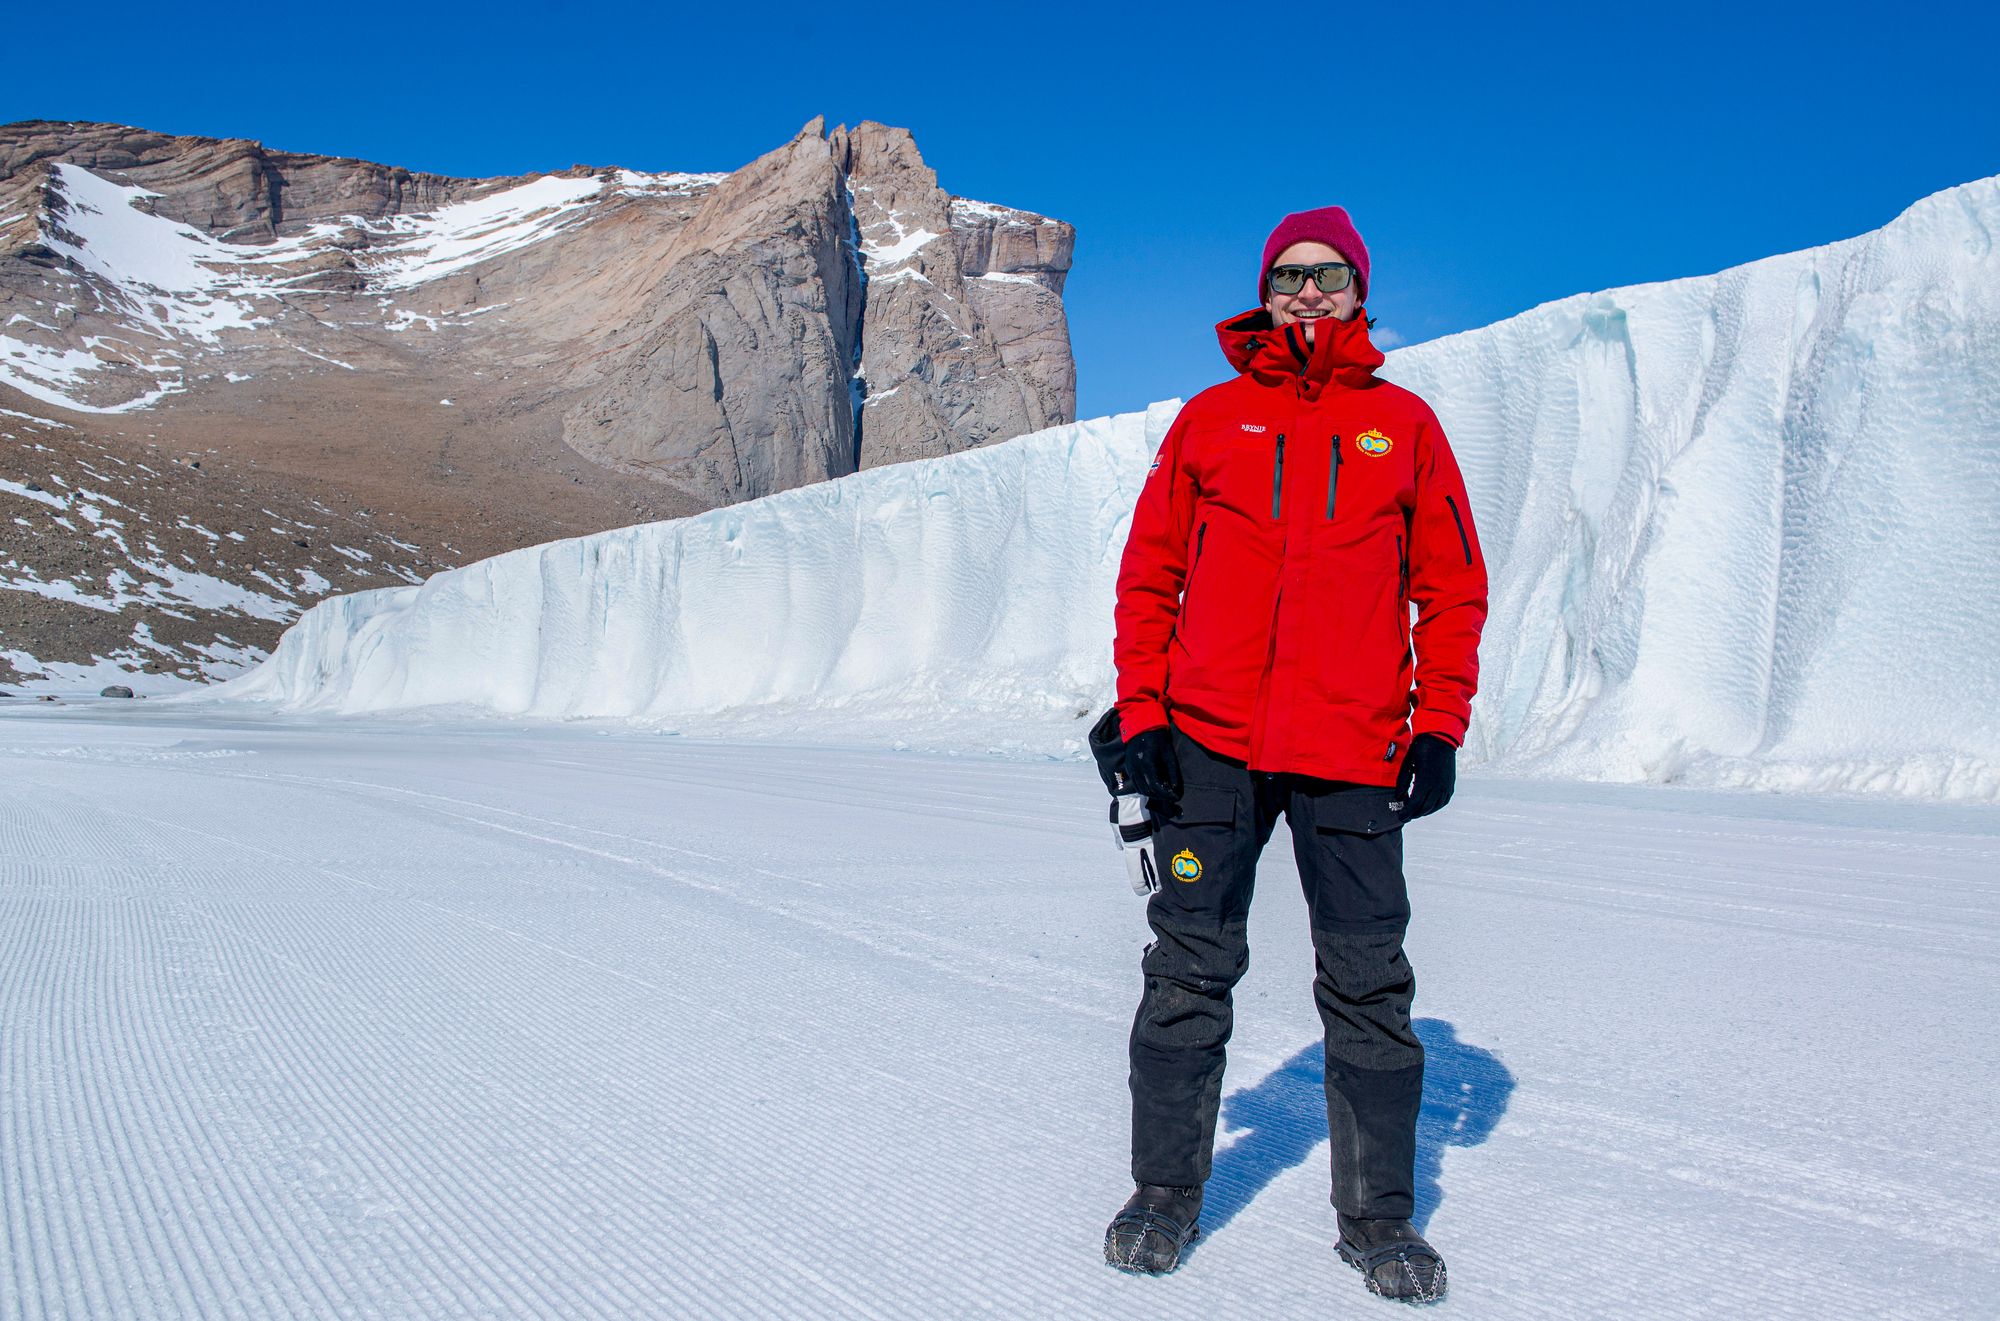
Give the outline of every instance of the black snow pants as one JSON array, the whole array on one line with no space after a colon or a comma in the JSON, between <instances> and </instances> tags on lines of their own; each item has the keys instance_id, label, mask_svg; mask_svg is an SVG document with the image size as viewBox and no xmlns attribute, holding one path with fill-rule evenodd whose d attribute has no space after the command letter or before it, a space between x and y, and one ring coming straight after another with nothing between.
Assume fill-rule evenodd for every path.
<instances>
[{"instance_id":1,"label":"black snow pants","mask_svg":"<svg viewBox=\"0 0 2000 1321\"><path fill-rule=\"evenodd\" d=\"M1333 1205L1346 1216L1405 1219L1413 1215L1415 1134L1421 1098L1424 1053L1409 1021L1415 981L1402 947L1410 911L1402 868L1401 817L1389 808L1393 790L1251 771L1174 732L1185 788L1175 817L1162 823L1154 841L1162 888L1149 902L1148 919L1155 938L1143 957L1144 991L1130 1037L1134 1180L1148 1185L1199 1186L1209 1176L1232 1013L1232 990L1248 968L1247 921L1257 860L1282 812L1290 827L1309 912L1317 966L1313 992L1324 1030L1326 1107L1332 1146Z\"/></svg>"}]
</instances>

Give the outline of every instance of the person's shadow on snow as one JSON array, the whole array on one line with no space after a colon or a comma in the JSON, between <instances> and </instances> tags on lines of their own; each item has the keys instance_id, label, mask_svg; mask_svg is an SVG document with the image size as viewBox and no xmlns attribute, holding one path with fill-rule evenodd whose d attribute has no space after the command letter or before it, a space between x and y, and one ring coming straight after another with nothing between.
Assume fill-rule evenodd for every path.
<instances>
[{"instance_id":1,"label":"person's shadow on snow","mask_svg":"<svg viewBox=\"0 0 2000 1321\"><path fill-rule=\"evenodd\" d=\"M1304 1164L1327 1141L1323 1046L1315 1041L1255 1085L1224 1099L1220 1118L1226 1131L1249 1130L1215 1158L1201 1217L1205 1235L1222 1229L1284 1171ZM1479 1145L1495 1130L1515 1087L1514 1077L1495 1054L1460 1041L1452 1024L1440 1019L1417 1019L1413 1026L1426 1051L1425 1077L1417 1135L1414 1224L1422 1231L1442 1199L1441 1176L1445 1148Z\"/></svg>"}]
</instances>

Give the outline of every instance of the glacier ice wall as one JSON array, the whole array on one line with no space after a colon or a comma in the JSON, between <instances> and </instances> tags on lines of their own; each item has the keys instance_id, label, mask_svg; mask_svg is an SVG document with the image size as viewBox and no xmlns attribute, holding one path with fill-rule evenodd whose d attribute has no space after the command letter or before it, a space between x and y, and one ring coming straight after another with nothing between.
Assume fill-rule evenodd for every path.
<instances>
[{"instance_id":1,"label":"glacier ice wall","mask_svg":"<svg viewBox=\"0 0 2000 1321\"><path fill-rule=\"evenodd\" d=\"M863 736L892 729L929 743L1026 746L1015 724L1044 744L1052 720L1058 747L1109 686L1109 628L1117 563L1148 462L1177 409L1177 401L1140 413L1074 423L960 455L893 465L687 518L526 548L437 575L421 585L328 599L306 612L260 669L212 691L216 696L276 702L290 709L350 713L444 705L547 718L642 717L708 730L867 726Z\"/></svg>"},{"instance_id":2,"label":"glacier ice wall","mask_svg":"<svg viewBox=\"0 0 2000 1321\"><path fill-rule=\"evenodd\" d=\"M1480 330L1393 352L1385 373L1434 402L1464 466L1492 573L1493 603L1468 754L1491 768L1599 778L2000 797L2000 374L2000 178L1937 193L1874 234L1708 276L1573 297ZM328 600L301 617L266 665L217 694L340 713L448 705L540 717L645 717L693 730L792 729L836 736L1074 750L1084 717L1108 699L1111 590L1134 496L1175 404L1082 423L947 458L883 468L700 516L517 551L409 587Z\"/></svg>"},{"instance_id":3,"label":"glacier ice wall","mask_svg":"<svg viewBox=\"0 0 2000 1321\"><path fill-rule=\"evenodd\" d=\"M1569 298L1485 329L1398 351L1385 374L1432 399L1465 465L1494 577L1473 746L1487 760L1592 776L1996 794L2000 748L2000 382L1999 178L1934 194L1873 234L1703 277Z\"/></svg>"}]
</instances>

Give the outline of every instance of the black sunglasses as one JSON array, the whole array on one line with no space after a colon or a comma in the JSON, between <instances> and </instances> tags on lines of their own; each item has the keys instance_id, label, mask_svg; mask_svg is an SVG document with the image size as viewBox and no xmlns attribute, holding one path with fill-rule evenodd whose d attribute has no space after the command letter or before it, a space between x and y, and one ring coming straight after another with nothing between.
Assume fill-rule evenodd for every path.
<instances>
[{"instance_id":1,"label":"black sunglasses","mask_svg":"<svg viewBox=\"0 0 2000 1321\"><path fill-rule=\"evenodd\" d=\"M1300 292L1309 276L1313 279L1320 291L1330 294L1346 289L1352 282L1354 269L1351 265L1340 262L1327 262L1311 265L1281 265L1272 267L1267 276L1270 289L1276 293L1288 296Z\"/></svg>"}]
</instances>

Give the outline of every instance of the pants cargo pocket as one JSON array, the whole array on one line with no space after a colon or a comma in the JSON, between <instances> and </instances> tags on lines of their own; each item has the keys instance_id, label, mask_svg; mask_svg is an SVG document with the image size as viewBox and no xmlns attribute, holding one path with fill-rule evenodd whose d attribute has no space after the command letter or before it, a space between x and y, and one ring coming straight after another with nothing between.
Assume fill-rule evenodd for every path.
<instances>
[{"instance_id":1,"label":"pants cargo pocket","mask_svg":"<svg viewBox=\"0 0 2000 1321\"><path fill-rule=\"evenodd\" d=\"M1413 972L1401 946L1411 913L1402 865L1401 816L1388 808L1394 790L1370 786L1341 786L1298 796L1291 805L1295 846L1309 910L1317 964L1314 991L1326 1034L1330 1087L1338 1069L1393 1070L1419 1066L1423 1056L1409 1019L1415 988Z\"/></svg>"},{"instance_id":2,"label":"pants cargo pocket","mask_svg":"<svg viewBox=\"0 0 2000 1321\"><path fill-rule=\"evenodd\" d=\"M1174 816L1161 823L1154 846L1161 875L1161 890L1153 899L1154 910L1221 914L1247 908L1248 897L1235 892L1249 889L1246 873L1251 862L1244 832L1239 831L1237 794L1227 789L1192 786L1185 791Z\"/></svg>"},{"instance_id":3,"label":"pants cargo pocket","mask_svg":"<svg viewBox=\"0 0 2000 1321\"><path fill-rule=\"evenodd\" d=\"M1403 869L1402 815L1391 808L1393 789L1354 785L1301 796L1292 804L1295 853L1315 929L1365 931L1402 930L1408 923L1410 909Z\"/></svg>"}]
</instances>

